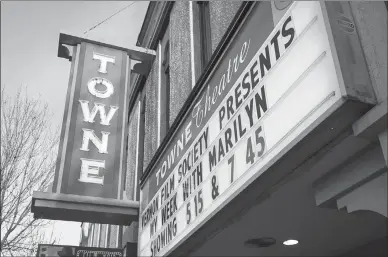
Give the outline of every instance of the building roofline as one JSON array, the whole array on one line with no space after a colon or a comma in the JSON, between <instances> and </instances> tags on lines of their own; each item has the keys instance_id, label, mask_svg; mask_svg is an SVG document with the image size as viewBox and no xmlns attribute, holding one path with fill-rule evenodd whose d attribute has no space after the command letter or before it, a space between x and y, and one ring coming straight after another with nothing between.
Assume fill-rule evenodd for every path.
<instances>
[{"instance_id":1,"label":"building roofline","mask_svg":"<svg viewBox=\"0 0 388 257\"><path fill-rule=\"evenodd\" d=\"M136 43L136 46L141 46L143 43L144 37L149 26L153 12L157 3L156 1L150 1L148 6L144 20Z\"/></svg>"}]
</instances>

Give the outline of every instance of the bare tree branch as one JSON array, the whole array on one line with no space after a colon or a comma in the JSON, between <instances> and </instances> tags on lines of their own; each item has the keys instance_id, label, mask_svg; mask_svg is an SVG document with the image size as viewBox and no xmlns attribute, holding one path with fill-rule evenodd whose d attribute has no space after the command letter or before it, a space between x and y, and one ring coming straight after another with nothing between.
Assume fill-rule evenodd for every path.
<instances>
[{"instance_id":1,"label":"bare tree branch","mask_svg":"<svg viewBox=\"0 0 388 257\"><path fill-rule=\"evenodd\" d=\"M20 88L13 99L5 94L4 87L1 88L1 155L0 174L1 185L0 189L1 225L1 256L7 252L7 256L31 255L36 250L37 244L42 242L45 236L40 230L52 221L42 220L35 220L30 212L32 192L36 190L43 191L47 189L53 178L57 151L58 133L53 133L50 128L50 117L47 105L40 100L28 97L25 89Z\"/></svg>"}]
</instances>

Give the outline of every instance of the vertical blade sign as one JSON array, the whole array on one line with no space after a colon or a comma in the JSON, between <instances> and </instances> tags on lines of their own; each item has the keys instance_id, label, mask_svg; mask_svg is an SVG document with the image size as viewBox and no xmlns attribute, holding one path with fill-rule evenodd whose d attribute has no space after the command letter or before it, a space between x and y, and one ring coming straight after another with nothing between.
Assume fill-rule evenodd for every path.
<instances>
[{"instance_id":1,"label":"vertical blade sign","mask_svg":"<svg viewBox=\"0 0 388 257\"><path fill-rule=\"evenodd\" d=\"M126 52L111 48L90 43L83 42L74 47L69 83L59 148L56 170L53 187L53 192L57 193L119 199L122 188L121 178L124 168L125 135L127 102L128 96L127 84L129 80L129 59Z\"/></svg>"}]
</instances>

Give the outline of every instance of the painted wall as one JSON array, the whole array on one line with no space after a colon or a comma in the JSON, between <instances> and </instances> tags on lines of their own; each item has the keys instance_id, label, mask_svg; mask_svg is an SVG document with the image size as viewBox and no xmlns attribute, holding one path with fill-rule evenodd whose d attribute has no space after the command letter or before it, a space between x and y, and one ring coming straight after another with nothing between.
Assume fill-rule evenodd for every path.
<instances>
[{"instance_id":1,"label":"painted wall","mask_svg":"<svg viewBox=\"0 0 388 257\"><path fill-rule=\"evenodd\" d=\"M124 247L127 242L129 242L136 243L138 239L138 222L134 222L129 226L124 226L123 230L123 234L122 247Z\"/></svg>"},{"instance_id":2,"label":"painted wall","mask_svg":"<svg viewBox=\"0 0 388 257\"><path fill-rule=\"evenodd\" d=\"M185 102L192 89L191 70L191 56L190 33L190 24L189 1L176 1L173 7L170 18L170 106L170 115L169 120L171 125Z\"/></svg>"},{"instance_id":3,"label":"painted wall","mask_svg":"<svg viewBox=\"0 0 388 257\"><path fill-rule=\"evenodd\" d=\"M153 66L147 79L145 86L146 93L145 116L145 126L144 149L144 162L143 169L146 169L154 154L157 149L157 145L158 117L158 112L157 108L158 104L157 100L158 94L158 78L159 80L158 71L159 60L157 56L154 62Z\"/></svg>"},{"instance_id":4,"label":"painted wall","mask_svg":"<svg viewBox=\"0 0 388 257\"><path fill-rule=\"evenodd\" d=\"M224 34L234 17L241 4L241 1L223 1L218 0L218 1L209 1L210 17L211 32L212 48L213 53L218 45Z\"/></svg>"},{"instance_id":5,"label":"painted wall","mask_svg":"<svg viewBox=\"0 0 388 257\"><path fill-rule=\"evenodd\" d=\"M138 116L139 108L139 98L138 98L130 115L128 127L127 157L126 178L125 191L126 195L126 199L130 200L134 200L135 181L136 167L137 148L138 144L138 137L137 139L139 120Z\"/></svg>"}]
</instances>

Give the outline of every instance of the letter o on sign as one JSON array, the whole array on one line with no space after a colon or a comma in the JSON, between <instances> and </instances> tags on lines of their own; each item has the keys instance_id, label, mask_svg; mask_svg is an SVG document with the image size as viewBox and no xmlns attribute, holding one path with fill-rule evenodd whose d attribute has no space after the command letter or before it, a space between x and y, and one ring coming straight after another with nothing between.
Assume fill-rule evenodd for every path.
<instances>
[{"instance_id":1,"label":"letter o on sign","mask_svg":"<svg viewBox=\"0 0 388 257\"><path fill-rule=\"evenodd\" d=\"M87 85L88 87L89 92L93 95L100 98L106 98L111 96L114 92L114 88L111 82L108 79L96 77L89 80ZM97 84L101 84L101 85L105 86L105 90L97 90L96 87Z\"/></svg>"}]
</instances>

